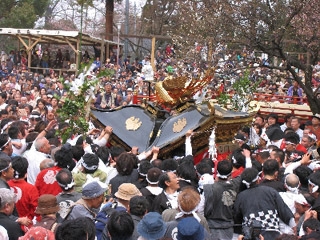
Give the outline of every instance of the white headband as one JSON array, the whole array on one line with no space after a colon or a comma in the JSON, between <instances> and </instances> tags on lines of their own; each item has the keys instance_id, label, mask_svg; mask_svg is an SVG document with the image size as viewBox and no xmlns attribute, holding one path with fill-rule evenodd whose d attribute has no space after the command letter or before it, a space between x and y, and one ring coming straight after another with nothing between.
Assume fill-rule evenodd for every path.
<instances>
[{"instance_id":1,"label":"white headband","mask_svg":"<svg viewBox=\"0 0 320 240\"><path fill-rule=\"evenodd\" d=\"M96 165L94 165L90 167L83 161L82 163L83 167L87 169L88 170L95 170L99 167Z\"/></svg>"},{"instance_id":2,"label":"white headband","mask_svg":"<svg viewBox=\"0 0 320 240\"><path fill-rule=\"evenodd\" d=\"M11 140L11 138L9 137L6 143L0 147L0 149L3 149Z\"/></svg>"},{"instance_id":3,"label":"white headband","mask_svg":"<svg viewBox=\"0 0 320 240\"><path fill-rule=\"evenodd\" d=\"M202 221L201 220L197 214L196 215L197 205L192 211L188 212L183 211L179 203L178 202L178 207L180 211L180 212L176 214L175 219L178 219L184 216L184 215L188 215L192 214L195 219L197 219L198 222Z\"/></svg>"},{"instance_id":4,"label":"white headband","mask_svg":"<svg viewBox=\"0 0 320 240\"><path fill-rule=\"evenodd\" d=\"M309 133L308 136L310 138L314 141L317 141L316 135L312 133Z\"/></svg>"},{"instance_id":5,"label":"white headband","mask_svg":"<svg viewBox=\"0 0 320 240\"><path fill-rule=\"evenodd\" d=\"M68 184L65 184L67 185L58 182L58 185L64 188L64 190L68 190L72 188L75 184L73 180L72 181L72 182Z\"/></svg>"},{"instance_id":6,"label":"white headband","mask_svg":"<svg viewBox=\"0 0 320 240\"><path fill-rule=\"evenodd\" d=\"M319 187L318 185L309 180L308 179L308 183L311 185L313 185L312 192L310 193L314 193L318 191Z\"/></svg>"},{"instance_id":7,"label":"white headband","mask_svg":"<svg viewBox=\"0 0 320 240\"><path fill-rule=\"evenodd\" d=\"M38 115L29 115L29 118L42 118Z\"/></svg>"},{"instance_id":8,"label":"white headband","mask_svg":"<svg viewBox=\"0 0 320 240\"><path fill-rule=\"evenodd\" d=\"M298 187L292 188L294 187L289 187L286 182L284 184L287 189L291 192L297 194L299 193L299 191Z\"/></svg>"},{"instance_id":9,"label":"white headband","mask_svg":"<svg viewBox=\"0 0 320 240\"><path fill-rule=\"evenodd\" d=\"M244 180L242 180L242 184L243 182L245 184L247 188L250 188L251 183L252 183L256 182L259 178L259 174L258 174L255 179L253 179L250 183Z\"/></svg>"},{"instance_id":10,"label":"white headband","mask_svg":"<svg viewBox=\"0 0 320 240\"><path fill-rule=\"evenodd\" d=\"M0 171L1 172L8 170L12 165L10 162L9 165L3 169L1 170Z\"/></svg>"},{"instance_id":11,"label":"white headband","mask_svg":"<svg viewBox=\"0 0 320 240\"><path fill-rule=\"evenodd\" d=\"M226 179L232 174L230 173L227 175L221 175L217 170L217 175L216 176L222 179Z\"/></svg>"},{"instance_id":12,"label":"white headband","mask_svg":"<svg viewBox=\"0 0 320 240\"><path fill-rule=\"evenodd\" d=\"M148 178L149 177L146 177L146 181L150 184L155 184L153 185L158 184L159 181L155 182L151 182Z\"/></svg>"},{"instance_id":13,"label":"white headband","mask_svg":"<svg viewBox=\"0 0 320 240\"><path fill-rule=\"evenodd\" d=\"M12 121L9 122L5 125L3 127L1 133L2 131L2 133L6 131L6 129L14 122Z\"/></svg>"},{"instance_id":14,"label":"white headband","mask_svg":"<svg viewBox=\"0 0 320 240\"><path fill-rule=\"evenodd\" d=\"M296 144L289 141L285 141L286 144L296 145Z\"/></svg>"}]
</instances>

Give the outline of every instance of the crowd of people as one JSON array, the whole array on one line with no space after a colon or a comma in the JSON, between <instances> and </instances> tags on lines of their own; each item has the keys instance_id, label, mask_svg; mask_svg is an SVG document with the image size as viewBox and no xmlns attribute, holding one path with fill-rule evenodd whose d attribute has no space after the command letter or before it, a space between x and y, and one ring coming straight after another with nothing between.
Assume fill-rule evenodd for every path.
<instances>
[{"instance_id":1,"label":"crowd of people","mask_svg":"<svg viewBox=\"0 0 320 240\"><path fill-rule=\"evenodd\" d=\"M110 56L104 61L100 60L99 51L95 48L95 53L89 54L87 49L81 58L83 63L93 62L96 66L90 74L98 76L101 88L98 92L96 98L100 98L94 105L98 108L113 108L132 103L133 93L143 96L154 95L154 82L161 81L171 76L178 77L187 74L191 77L197 78L201 77L208 67L206 61L191 59L178 60L175 56L175 47L168 44L164 49L159 48L156 52L154 62L155 69L152 68L150 56L146 55L144 59L137 58L133 59L129 56L123 57L121 53L117 61L115 52L110 51ZM271 94L277 101L277 96L288 96L287 103L295 103L306 104L304 92L297 82L284 72L267 69L269 60L258 56L254 52L250 52L245 49L241 51L228 51L223 47L224 51L217 48L214 59L216 63L216 73L211 83L205 87L206 99L215 98L221 91L233 93L232 84L244 75L246 70L250 68L249 77L252 83L259 82L256 93ZM58 59L51 62L59 62L58 66L50 62L43 66L38 64L39 69L28 70L28 63L22 59L26 59L26 51L10 51L9 55L2 51L1 56L0 76L2 84L1 88L13 97L16 90L21 97L30 94L33 100L37 100L39 96L49 102L55 94L61 98L63 86L59 82L72 83L76 76L70 71L67 75L67 71L60 76L52 69L57 68L67 60L69 65L66 69L75 68L74 63L70 62L70 51L58 49L57 53L51 53ZM312 88L315 92L320 83L320 61L313 68ZM112 76L101 76L105 70L115 71ZM50 55L50 49L46 49L42 54L41 62L47 62L43 58L46 52ZM105 102L105 97L110 100L100 106L101 97ZM195 50L194 55L201 53L201 50ZM303 73L298 70L298 74L303 78ZM278 66L283 66L286 62L281 62ZM111 86L103 89L106 83ZM107 96L103 97L104 92L108 92ZM5 86L8 82L12 86ZM260 100L264 101L263 95ZM55 92L60 89L60 93ZM320 90L318 96L320 97Z\"/></svg>"},{"instance_id":2,"label":"crowd of people","mask_svg":"<svg viewBox=\"0 0 320 240\"><path fill-rule=\"evenodd\" d=\"M51 69L44 73L30 72L23 65L14 63L11 70L2 61L1 70L0 118L0 239L109 239L113 240L122 239L192 239L196 240L211 239L304 239L319 238L320 226L320 196L319 146L320 134L320 114L315 114L310 121L302 123L298 117L288 114L281 126L277 114L271 114L265 118L260 115L256 116L252 126L243 126L234 139L238 147L225 159L218 161L206 157L195 165L192 153L192 130L186 134L186 155L178 158L159 159L160 148L154 147L148 152L139 153L135 146L128 153L120 146L111 146L108 142L113 130L109 125L102 130L91 127L86 136L72 135L64 145L55 132L68 126L66 122L59 122L58 111L68 94L64 86L75 80L76 76L65 74L59 76ZM171 74L180 75L186 70L194 76L200 76L205 67L189 62L177 62L174 57L174 48L169 45L162 51L158 50L156 56L157 71L153 72L149 58L132 61L128 57L122 62L111 55L104 65L97 56L94 62L96 66L90 74L98 76L106 68L115 69L115 76L99 77L101 88L97 91L92 107L100 109L108 109L132 103L134 91L147 96L154 89L149 84L150 80L161 81ZM226 64L220 63L218 74L208 88L214 91L220 77L227 73L236 80L242 73L229 72L232 64L243 64L250 59L249 55L235 54L236 60L230 55ZM252 72L250 78L263 78L268 86L275 74L262 67L260 72ZM8 56L4 62L14 61ZM315 65L315 76L320 69ZM320 79L316 78L315 87Z\"/></svg>"}]
</instances>

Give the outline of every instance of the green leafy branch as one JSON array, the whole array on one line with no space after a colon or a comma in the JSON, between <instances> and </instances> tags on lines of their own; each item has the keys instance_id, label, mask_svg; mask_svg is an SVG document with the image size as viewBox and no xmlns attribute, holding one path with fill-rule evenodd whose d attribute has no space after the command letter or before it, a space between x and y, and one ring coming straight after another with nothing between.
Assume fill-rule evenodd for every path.
<instances>
[{"instance_id":1,"label":"green leafy branch","mask_svg":"<svg viewBox=\"0 0 320 240\"><path fill-rule=\"evenodd\" d=\"M99 78L105 76L111 76L115 75L116 71L114 69L106 68L101 68L99 74L97 74L98 79Z\"/></svg>"},{"instance_id":2,"label":"green leafy branch","mask_svg":"<svg viewBox=\"0 0 320 240\"><path fill-rule=\"evenodd\" d=\"M58 133L64 144L69 137L73 134L81 134L85 136L87 132L89 127L88 122L88 118L89 114L88 111L90 111L91 99L89 96L89 92L98 84L98 80L92 80L85 77L84 82L76 91L71 91L71 85L65 84L64 86L68 93L61 108L57 110L57 112L61 122L68 122L68 127L59 130Z\"/></svg>"},{"instance_id":3,"label":"green leafy branch","mask_svg":"<svg viewBox=\"0 0 320 240\"><path fill-rule=\"evenodd\" d=\"M105 76L109 77L114 74L114 70L105 69L96 77L94 76L90 78L85 76L82 84L78 87L74 82L73 85L68 84L64 84L64 88L66 89L67 93L67 98L64 99L64 102L61 108L57 110L57 113L61 122L68 122L68 127L59 130L57 133L61 138L64 144L73 134L80 134L85 136L88 131L89 127L89 120L91 108L92 101L92 97L94 93L94 90L99 83L99 77ZM81 64L81 70L88 69L91 65L91 63ZM60 82L64 82L63 78Z\"/></svg>"},{"instance_id":4,"label":"green leafy branch","mask_svg":"<svg viewBox=\"0 0 320 240\"><path fill-rule=\"evenodd\" d=\"M249 77L249 70L245 71L243 77L242 77L234 82L231 88L234 92L233 95L231 95L227 93L222 93L217 99L219 104L231 110L236 111L246 111L250 110L249 102L253 100L253 95L260 83L261 82L252 82Z\"/></svg>"}]
</instances>

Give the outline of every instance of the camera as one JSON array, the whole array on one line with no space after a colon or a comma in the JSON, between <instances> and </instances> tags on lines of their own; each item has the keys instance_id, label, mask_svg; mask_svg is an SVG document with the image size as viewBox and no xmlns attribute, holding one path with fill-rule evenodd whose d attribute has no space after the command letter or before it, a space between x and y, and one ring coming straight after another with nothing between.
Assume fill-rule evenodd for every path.
<instances>
[{"instance_id":1,"label":"camera","mask_svg":"<svg viewBox=\"0 0 320 240\"><path fill-rule=\"evenodd\" d=\"M243 230L244 238L242 239L247 240L257 240L261 239L259 237L261 233L262 225L262 223L260 221L256 220L252 220L251 224L248 226L243 226Z\"/></svg>"},{"instance_id":2,"label":"camera","mask_svg":"<svg viewBox=\"0 0 320 240\"><path fill-rule=\"evenodd\" d=\"M312 150L308 152L310 155L310 160L313 161L320 161L320 147L319 147L316 149ZM293 154L292 153L290 157L293 159L292 162L296 162L301 160L303 156L300 156Z\"/></svg>"},{"instance_id":3,"label":"camera","mask_svg":"<svg viewBox=\"0 0 320 240\"><path fill-rule=\"evenodd\" d=\"M309 153L311 154L310 159L311 160L320 160L320 147L317 147L319 148L310 151Z\"/></svg>"}]
</instances>

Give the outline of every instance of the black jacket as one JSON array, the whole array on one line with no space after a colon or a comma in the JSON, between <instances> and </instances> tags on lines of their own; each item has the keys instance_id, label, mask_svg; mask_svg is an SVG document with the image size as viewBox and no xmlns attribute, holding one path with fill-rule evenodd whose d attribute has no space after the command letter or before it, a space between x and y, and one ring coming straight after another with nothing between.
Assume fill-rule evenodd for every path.
<instances>
[{"instance_id":1,"label":"black jacket","mask_svg":"<svg viewBox=\"0 0 320 240\"><path fill-rule=\"evenodd\" d=\"M163 211L167 209L172 209L172 207L164 192L164 190L162 193L157 196L154 200L152 207L152 211L154 212L158 212L158 213L162 214Z\"/></svg>"},{"instance_id":2,"label":"black jacket","mask_svg":"<svg viewBox=\"0 0 320 240\"><path fill-rule=\"evenodd\" d=\"M6 214L2 213L0 213L0 225L4 227L6 229L10 240L17 240L19 237L24 235L24 234L19 224L10 218Z\"/></svg>"}]
</instances>

